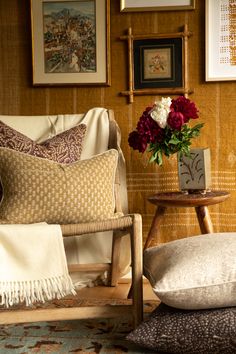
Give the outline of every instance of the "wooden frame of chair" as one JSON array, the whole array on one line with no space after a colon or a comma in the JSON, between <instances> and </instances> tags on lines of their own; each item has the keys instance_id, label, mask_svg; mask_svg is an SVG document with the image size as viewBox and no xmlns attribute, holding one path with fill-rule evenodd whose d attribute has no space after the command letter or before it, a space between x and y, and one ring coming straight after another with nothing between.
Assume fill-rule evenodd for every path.
<instances>
[{"instance_id":1,"label":"wooden frame of chair","mask_svg":"<svg viewBox=\"0 0 236 354\"><path fill-rule=\"evenodd\" d=\"M103 317L115 317L130 313L133 317L134 328L142 321L143 315L143 299L142 276L143 272L142 265L142 219L140 214L127 214L117 218L102 221L78 224L73 224L61 225L62 233L64 237L78 236L90 233L113 230L111 263L79 264L73 264L69 265L69 271L108 271L110 286L115 286L120 276L118 267L119 261L121 239L129 233L131 249L131 267L132 271L131 286L132 287L131 296L132 300L130 305L98 306L90 306L82 307L80 306L52 308L37 308L33 309L29 308L6 309L0 310L0 323L4 324L62 320L83 319ZM113 111L109 110L110 128L110 135L109 148L118 148L119 146L117 139L117 129L119 129L114 119ZM116 211L121 211L120 195L118 190L120 182L119 177L119 173L117 173L115 185L116 207Z\"/></svg>"}]
</instances>

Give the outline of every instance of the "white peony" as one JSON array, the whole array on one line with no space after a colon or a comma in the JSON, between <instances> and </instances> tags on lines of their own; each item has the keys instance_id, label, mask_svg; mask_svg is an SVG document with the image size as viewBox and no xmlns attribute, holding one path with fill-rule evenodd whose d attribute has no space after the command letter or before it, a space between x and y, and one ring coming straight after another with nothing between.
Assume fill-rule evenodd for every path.
<instances>
[{"instance_id":1,"label":"white peony","mask_svg":"<svg viewBox=\"0 0 236 354\"><path fill-rule=\"evenodd\" d=\"M167 119L170 111L171 100L170 96L166 98L162 97L161 101L156 101L154 106L150 114L153 120L155 120L159 126L160 127L164 129L166 127L167 123Z\"/></svg>"}]
</instances>

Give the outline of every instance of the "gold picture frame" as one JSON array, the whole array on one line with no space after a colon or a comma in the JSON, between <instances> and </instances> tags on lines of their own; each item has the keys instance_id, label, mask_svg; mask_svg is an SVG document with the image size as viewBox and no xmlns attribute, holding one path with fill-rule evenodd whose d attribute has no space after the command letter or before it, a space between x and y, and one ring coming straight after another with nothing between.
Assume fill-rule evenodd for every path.
<instances>
[{"instance_id":1,"label":"gold picture frame","mask_svg":"<svg viewBox=\"0 0 236 354\"><path fill-rule=\"evenodd\" d=\"M110 85L110 0L52 0L48 1L44 0L31 0L31 21L32 43L33 79L33 85L87 85L106 86Z\"/></svg>"},{"instance_id":2,"label":"gold picture frame","mask_svg":"<svg viewBox=\"0 0 236 354\"><path fill-rule=\"evenodd\" d=\"M123 12L128 12L149 11L166 11L187 10L191 10L195 9L195 0L120 0L120 11Z\"/></svg>"}]
</instances>

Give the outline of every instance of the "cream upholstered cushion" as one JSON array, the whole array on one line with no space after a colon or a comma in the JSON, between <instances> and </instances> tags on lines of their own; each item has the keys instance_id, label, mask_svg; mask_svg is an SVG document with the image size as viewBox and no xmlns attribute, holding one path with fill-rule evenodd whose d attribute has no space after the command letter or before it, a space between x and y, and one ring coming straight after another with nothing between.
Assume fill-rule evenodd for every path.
<instances>
[{"instance_id":1,"label":"cream upholstered cushion","mask_svg":"<svg viewBox=\"0 0 236 354\"><path fill-rule=\"evenodd\" d=\"M71 163L76 161L80 159L82 148L83 140L85 135L86 129L86 124L80 124L50 138L40 144L37 143L25 135L19 132L13 128L4 123L5 122L0 121L0 146L9 148L35 156L46 158L62 163Z\"/></svg>"},{"instance_id":2,"label":"cream upholstered cushion","mask_svg":"<svg viewBox=\"0 0 236 354\"><path fill-rule=\"evenodd\" d=\"M173 307L185 309L197 309L216 308L230 306L236 306L236 233L214 233L186 238L170 242L157 247L147 249L144 253L144 273L151 283L153 290L161 301L166 304Z\"/></svg>"},{"instance_id":3,"label":"cream upholstered cushion","mask_svg":"<svg viewBox=\"0 0 236 354\"><path fill-rule=\"evenodd\" d=\"M114 194L114 185L118 156L118 152L112 149L86 160L82 160L71 164L61 164L45 159L36 157L6 148L0 148L0 172L3 189L3 199L0 206L0 220L9 223L31 223L44 221L50 223L76 223L96 220L100 220L113 217L115 205Z\"/></svg>"}]
</instances>

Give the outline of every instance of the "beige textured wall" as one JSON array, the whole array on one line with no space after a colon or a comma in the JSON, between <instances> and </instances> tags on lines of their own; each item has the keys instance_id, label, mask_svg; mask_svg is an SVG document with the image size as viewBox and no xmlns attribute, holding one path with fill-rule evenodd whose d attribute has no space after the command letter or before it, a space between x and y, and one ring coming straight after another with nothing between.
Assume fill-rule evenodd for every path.
<instances>
[{"instance_id":1,"label":"beige textured wall","mask_svg":"<svg viewBox=\"0 0 236 354\"><path fill-rule=\"evenodd\" d=\"M236 118L236 82L205 83L204 78L204 13L205 0L196 0L196 7L194 11L130 13L119 13L119 0L111 0L111 47L112 83L111 87L32 87L31 41L30 30L30 6L28 0L0 0L0 113L20 115L71 113L79 113L96 106L103 106L114 109L116 117L122 132L122 144L127 162L127 174L130 211L140 212L143 216L143 229L145 238L155 209L145 198L156 192L178 189L176 162L175 157L165 162L162 168L152 165L147 165L147 156L133 151L128 147L127 140L129 132L135 128L138 119L144 108L155 100L156 96L136 96L133 104L128 104L126 98L120 96L119 92L127 89L127 50L126 43L119 40L119 36L125 34L128 27L132 26L134 34L142 33L146 34L154 32L178 32L186 22L194 35L189 40L189 62L190 84L195 93L189 97L195 101L200 111L200 121L205 123L201 136L195 141L194 146L210 147L212 156L212 188L231 191L231 198L223 204L209 207L215 231L234 231L236 227L236 174L235 170L236 164L235 124ZM193 209L169 209L161 227L161 242L199 233L197 222Z\"/></svg>"}]
</instances>

